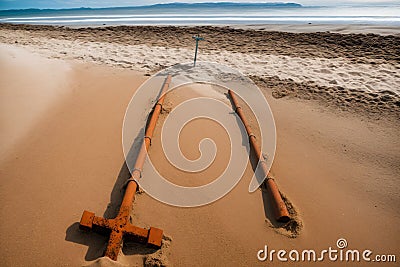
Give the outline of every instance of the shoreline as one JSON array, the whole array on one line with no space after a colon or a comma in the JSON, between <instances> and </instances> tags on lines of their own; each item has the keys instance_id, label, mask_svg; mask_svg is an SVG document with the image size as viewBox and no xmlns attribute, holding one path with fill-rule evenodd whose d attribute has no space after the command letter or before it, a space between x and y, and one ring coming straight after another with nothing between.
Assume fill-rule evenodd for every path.
<instances>
[{"instance_id":1,"label":"shoreline","mask_svg":"<svg viewBox=\"0 0 400 267\"><path fill-rule=\"evenodd\" d=\"M13 23L2 22L1 24L10 25L24 25L43 26L62 27L74 29L87 28L91 28L124 27L178 27L182 28L205 27L229 28L246 30L267 31L281 32L300 33L312 33L323 32L343 34L375 34L384 36L389 35L400 36L400 25L393 25L370 23L351 24L329 23L282 23L260 24L206 24L202 25L194 24L179 24L175 25L167 24L137 24L133 25L127 24L109 24L105 23L101 25L91 24L74 25L48 24L35 24Z\"/></svg>"}]
</instances>

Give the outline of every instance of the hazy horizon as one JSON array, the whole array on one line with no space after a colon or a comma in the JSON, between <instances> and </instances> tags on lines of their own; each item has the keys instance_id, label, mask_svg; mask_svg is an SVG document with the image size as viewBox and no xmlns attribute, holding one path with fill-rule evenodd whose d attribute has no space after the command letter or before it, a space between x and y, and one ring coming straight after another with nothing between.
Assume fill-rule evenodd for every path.
<instances>
[{"instance_id":1,"label":"hazy horizon","mask_svg":"<svg viewBox=\"0 0 400 267\"><path fill-rule=\"evenodd\" d=\"M174 0L170 1L166 0L154 0L146 1L146 4L143 4L143 1L135 0L131 1L127 0L111 1L81 0L58 0L54 1L46 0L31 1L27 0L0 0L0 10L19 9L28 9L32 8L37 9L59 9L82 8L100 8L123 7L128 7L147 6L156 4L179 3L213 3L222 2L245 3L295 3L300 4L303 6L359 6L357 5L366 6L389 5L400 5L398 1L376 0L358 0L348 1L316 0L285 1L251 1L229 0L221 1L199 0Z\"/></svg>"}]
</instances>

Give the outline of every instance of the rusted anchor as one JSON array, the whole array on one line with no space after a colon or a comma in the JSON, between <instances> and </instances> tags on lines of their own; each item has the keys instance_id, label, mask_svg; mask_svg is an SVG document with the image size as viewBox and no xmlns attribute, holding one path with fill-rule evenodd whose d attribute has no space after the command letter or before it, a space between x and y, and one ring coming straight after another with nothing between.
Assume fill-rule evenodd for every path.
<instances>
[{"instance_id":1,"label":"rusted anchor","mask_svg":"<svg viewBox=\"0 0 400 267\"><path fill-rule=\"evenodd\" d=\"M113 260L117 260L118 255L121 248L123 240L144 243L152 247L160 248L163 235L163 230L151 226L150 229L146 229L135 226L130 223L130 214L137 189L138 189L138 181L141 177L141 171L146 158L147 151L151 144L151 140L157 120L161 111L165 93L169 86L171 79L171 75L168 75L161 90L159 99L155 105L149 122L145 132L145 136L139 153L135 163L131 178L127 180L127 184L123 199L117 216L113 219L108 219L96 216L91 212L85 210L80 221L79 229L86 230L92 230L99 233L109 235L109 239L105 255Z\"/></svg>"}]
</instances>

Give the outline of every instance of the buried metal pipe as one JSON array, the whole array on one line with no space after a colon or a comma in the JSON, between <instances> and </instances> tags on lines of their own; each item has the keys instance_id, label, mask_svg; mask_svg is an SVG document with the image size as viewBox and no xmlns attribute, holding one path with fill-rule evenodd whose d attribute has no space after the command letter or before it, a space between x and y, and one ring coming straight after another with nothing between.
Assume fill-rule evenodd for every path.
<instances>
[{"instance_id":1,"label":"buried metal pipe","mask_svg":"<svg viewBox=\"0 0 400 267\"><path fill-rule=\"evenodd\" d=\"M171 75L168 75L164 83L160 93L160 97L155 106L151 115L150 120L146 128L145 135L141 148L135 163L132 175L127 181L125 193L117 216L113 219L108 219L96 216L91 212L85 210L82 216L79 227L83 230L93 230L102 233L110 233L108 244L106 250L105 255L113 260L117 260L118 255L121 249L123 240L130 240L138 242L145 243L149 246L159 248L161 247L163 232L161 229L150 227L150 229L146 229L135 226L130 223L130 214L135 196L135 194L138 189L138 181L141 177L142 170L147 151L151 144L151 140L160 112L161 112L165 94L169 86L171 79Z\"/></svg>"},{"instance_id":2,"label":"buried metal pipe","mask_svg":"<svg viewBox=\"0 0 400 267\"><path fill-rule=\"evenodd\" d=\"M288 211L286 206L281 196L278 188L274 180L274 179L268 177L268 169L266 163L259 147L256 142L256 138L251 129L250 125L249 125L236 96L232 90L229 90L228 92L233 103L235 108L236 113L237 113L244 125L249 138L249 141L258 161L261 166L263 173L264 177L267 177L266 182L268 191L272 197L272 205L274 209L275 215L276 220L280 222L288 222L290 219Z\"/></svg>"}]
</instances>

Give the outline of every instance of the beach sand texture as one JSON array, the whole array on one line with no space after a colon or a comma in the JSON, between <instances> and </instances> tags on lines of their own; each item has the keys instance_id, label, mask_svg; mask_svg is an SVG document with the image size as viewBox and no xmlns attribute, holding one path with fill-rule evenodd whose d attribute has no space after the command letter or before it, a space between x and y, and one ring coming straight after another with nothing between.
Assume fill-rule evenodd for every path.
<instances>
[{"instance_id":1,"label":"beach sand texture","mask_svg":"<svg viewBox=\"0 0 400 267\"><path fill-rule=\"evenodd\" d=\"M296 94L306 97L329 97L331 101L340 102L344 105L348 102L355 102L351 106L363 106L372 111L377 106L386 107L390 110L399 106L399 93L400 69L399 65L400 37L392 35L386 36L370 34L336 34L323 32L313 33L295 33L273 32L211 27L180 28L174 27L128 27L124 26L88 29L86 28L70 29L62 27L40 26L2 25L0 38L2 42L21 45L28 45L29 49L52 58L69 59L76 59L152 73L157 70L179 63L192 61L193 55L193 34L201 34L207 40L200 44L201 58L198 60L217 62L237 69L245 74L266 80L268 85L290 85L276 95Z\"/></svg>"},{"instance_id":2,"label":"beach sand texture","mask_svg":"<svg viewBox=\"0 0 400 267\"><path fill-rule=\"evenodd\" d=\"M83 265L104 266L126 265L137 266L162 264L173 266L285 266L289 263L257 261L257 251L267 245L271 249L311 249L320 250L335 247L338 238L346 238L351 249L370 249L377 254L396 254L399 250L400 197L399 193L400 161L400 101L399 90L400 78L399 37L378 35L317 33L290 33L207 27L129 27L78 29L44 26L6 25L0 26L0 107L1 140L0 145L0 200L2 204L0 230L1 261L3 266L79 266ZM132 214L134 224L145 227L153 226L163 229L166 235L162 249L157 251L135 244L125 246L117 263L101 258L107 239L94 233L83 233L78 230L78 222L84 209L90 210L101 216L112 216L121 193L121 182L129 176L122 151L121 138L125 110L136 89L147 79L147 75L173 64L192 61L193 52L192 34L203 34L207 41L200 43L199 60L216 62L236 68L252 78L261 88L273 111L277 129L277 151L271 172L296 216L297 227L286 227L274 221L266 195L262 189L248 194L248 185L252 175L251 164L247 166L242 180L227 196L212 204L196 208L177 208L160 203L144 193L137 195ZM226 159L218 154L213 167L193 177L170 167L162 152L160 130L169 112L181 101L194 96L205 95L216 96L212 88L188 86L185 90L179 90L167 95L163 113L157 125L150 153L160 171L171 175L171 180L188 186L208 182L222 171ZM212 138L221 152L229 152L229 143L223 130L208 120L195 120L183 129L179 141L187 158L197 158L198 141L207 137ZM314 266L315 263L302 262L301 266ZM339 266L347 266L345 262L335 262ZM382 263L368 263L372 266L382 266ZM197 131L209 127L212 131ZM394 262L384 266L397 266Z\"/></svg>"}]
</instances>

